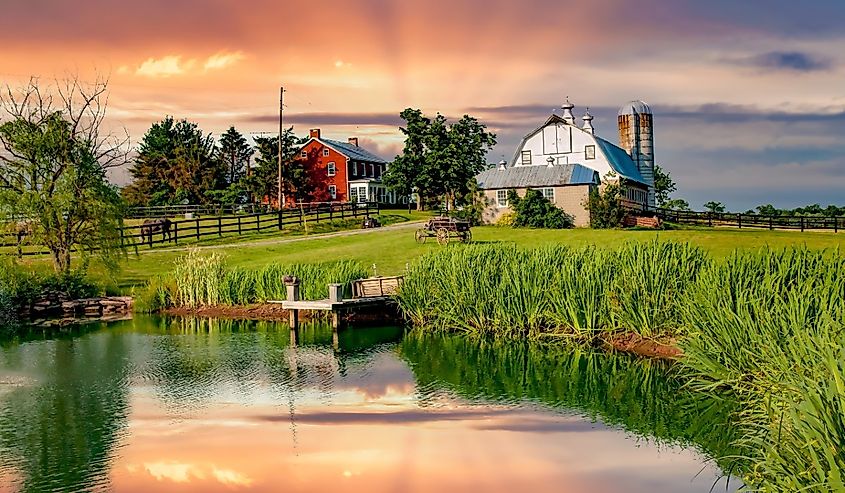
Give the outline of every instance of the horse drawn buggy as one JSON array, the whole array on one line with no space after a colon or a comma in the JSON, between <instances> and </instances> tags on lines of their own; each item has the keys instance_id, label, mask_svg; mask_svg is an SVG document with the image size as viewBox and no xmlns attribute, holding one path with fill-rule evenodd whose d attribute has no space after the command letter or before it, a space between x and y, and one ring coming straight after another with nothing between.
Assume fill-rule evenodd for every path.
<instances>
[{"instance_id":1,"label":"horse drawn buggy","mask_svg":"<svg viewBox=\"0 0 845 493\"><path fill-rule=\"evenodd\" d=\"M424 243L427 238L436 238L437 242L442 245L448 244L450 240L456 239L462 242L469 242L472 238L469 221L457 220L453 218L443 216L430 219L426 225L415 232L415 238L418 243Z\"/></svg>"}]
</instances>

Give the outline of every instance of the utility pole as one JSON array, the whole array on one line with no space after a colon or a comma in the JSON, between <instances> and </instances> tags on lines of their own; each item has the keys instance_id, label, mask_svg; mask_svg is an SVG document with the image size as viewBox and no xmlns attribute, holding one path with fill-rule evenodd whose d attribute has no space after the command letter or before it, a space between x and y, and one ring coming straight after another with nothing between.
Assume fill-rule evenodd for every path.
<instances>
[{"instance_id":1,"label":"utility pole","mask_svg":"<svg viewBox=\"0 0 845 493\"><path fill-rule=\"evenodd\" d=\"M278 194L279 202L278 207L280 211L284 207L285 197L283 190L283 176L282 172L283 168L283 109L284 106L283 101L284 88L280 87L279 125L278 156Z\"/></svg>"}]
</instances>

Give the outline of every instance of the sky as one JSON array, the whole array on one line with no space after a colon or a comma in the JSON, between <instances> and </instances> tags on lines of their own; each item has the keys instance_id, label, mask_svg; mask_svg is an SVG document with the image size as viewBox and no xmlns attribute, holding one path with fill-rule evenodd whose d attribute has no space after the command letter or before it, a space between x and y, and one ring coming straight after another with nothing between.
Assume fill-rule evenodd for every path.
<instances>
[{"instance_id":1,"label":"sky","mask_svg":"<svg viewBox=\"0 0 845 493\"><path fill-rule=\"evenodd\" d=\"M279 86L285 86L285 120L300 136L317 126L329 138L359 137L362 145L389 159L402 149L399 112L409 106L455 118L467 113L478 118L497 134L499 143L489 156L491 163L512 155L522 136L542 123L569 96L579 117L589 106L598 134L616 143L616 110L627 101L641 98L654 110L656 162L670 173L679 186L676 195L698 210L709 199L723 202L734 211L769 203L786 208L815 203L845 203L845 6L841 0L711 0L706 2L681 0L429 0L422 2L383 0L293 2L285 0L165 0L127 1L3 0L0 4L0 79L14 87L36 75L47 81L72 76L91 81L99 75L109 77L109 127L126 128L136 143L150 124L169 115L198 122L203 129L218 135L232 124L245 133L278 131Z\"/></svg>"}]
</instances>

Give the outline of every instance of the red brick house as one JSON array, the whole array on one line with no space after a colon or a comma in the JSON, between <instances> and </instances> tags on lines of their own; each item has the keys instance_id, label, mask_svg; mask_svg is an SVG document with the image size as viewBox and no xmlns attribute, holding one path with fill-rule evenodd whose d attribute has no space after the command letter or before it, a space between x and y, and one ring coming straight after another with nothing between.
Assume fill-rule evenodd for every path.
<instances>
[{"instance_id":1,"label":"red brick house","mask_svg":"<svg viewBox=\"0 0 845 493\"><path fill-rule=\"evenodd\" d=\"M294 164L304 168L314 189L309 201L322 202L336 201L340 202L353 201L363 202L370 201L378 201L384 203L396 203L395 194L386 190L381 181L381 177L390 163L359 146L357 138L350 138L345 142L322 138L320 129L311 129L309 139L300 150ZM288 206L294 205L293 198L287 198Z\"/></svg>"}]
</instances>

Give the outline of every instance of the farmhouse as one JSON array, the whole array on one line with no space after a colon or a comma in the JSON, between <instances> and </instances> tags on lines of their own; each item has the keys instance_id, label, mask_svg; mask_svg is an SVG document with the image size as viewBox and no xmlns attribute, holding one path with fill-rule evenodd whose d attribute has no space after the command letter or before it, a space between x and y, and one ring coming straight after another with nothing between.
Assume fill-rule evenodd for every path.
<instances>
[{"instance_id":1,"label":"farmhouse","mask_svg":"<svg viewBox=\"0 0 845 493\"><path fill-rule=\"evenodd\" d=\"M647 104L641 101L629 102L618 111L620 147L594 134L593 117L587 110L582 118L583 126L576 125L573 113L574 105L568 100L562 105L563 115L552 114L542 125L528 133L522 140L509 163L503 160L498 167L481 172L476 178L490 205L486 209L483 215L485 221L494 222L505 212L509 211L507 196L509 190L515 190L522 196L528 188L538 189L551 201L575 218L576 227L590 224L586 204L590 191L610 180L619 181L624 199L632 207L646 207L654 205L653 117Z\"/></svg>"},{"instance_id":2,"label":"farmhouse","mask_svg":"<svg viewBox=\"0 0 845 493\"><path fill-rule=\"evenodd\" d=\"M302 146L294 164L301 166L307 174L313 189L311 201L351 201L356 202L377 201L383 203L396 203L395 193L386 190L381 181L381 177L386 170L389 163L385 160L359 146L358 138L352 137L345 142L323 138L320 129L310 129L309 140ZM293 199L289 198L287 205L293 205Z\"/></svg>"}]
</instances>

